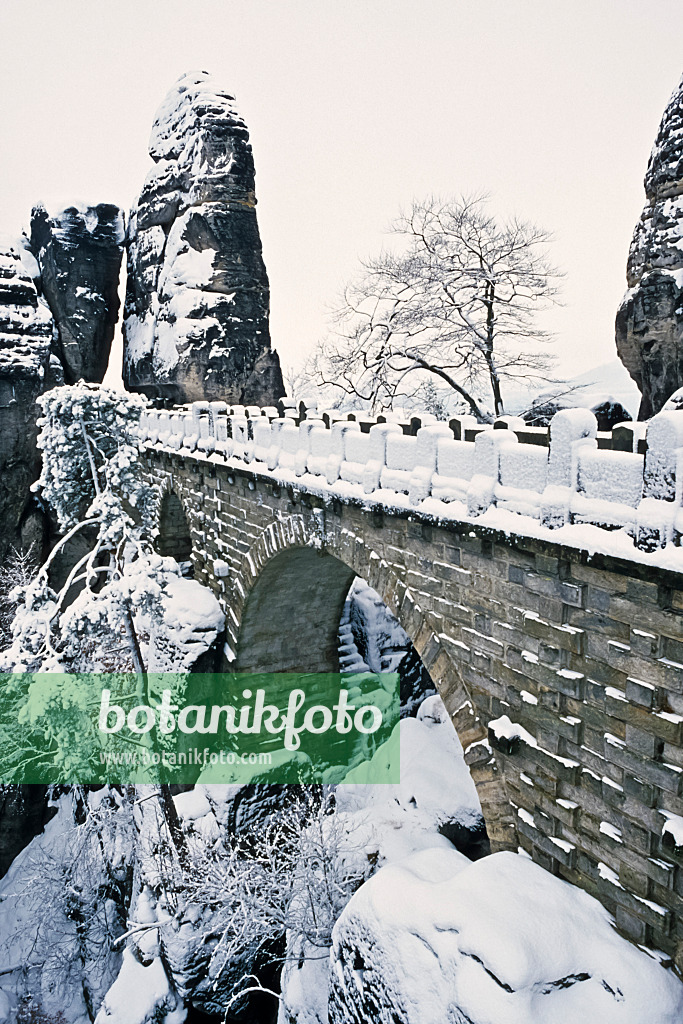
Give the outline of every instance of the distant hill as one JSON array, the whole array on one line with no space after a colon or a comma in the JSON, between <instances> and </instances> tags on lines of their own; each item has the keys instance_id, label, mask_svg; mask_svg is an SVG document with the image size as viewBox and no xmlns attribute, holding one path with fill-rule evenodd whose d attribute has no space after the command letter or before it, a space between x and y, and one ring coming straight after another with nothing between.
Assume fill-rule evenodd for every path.
<instances>
[{"instance_id":1,"label":"distant hill","mask_svg":"<svg viewBox=\"0 0 683 1024\"><path fill-rule=\"evenodd\" d=\"M616 357L614 360L583 372L567 380L564 385L560 385L526 391L512 392L508 391L506 395L506 407L512 414L522 411L530 405L533 399L545 395L558 395L571 390L571 403L580 406L592 407L602 401L609 399L620 402L636 419L640 402L640 392L620 360Z\"/></svg>"}]
</instances>

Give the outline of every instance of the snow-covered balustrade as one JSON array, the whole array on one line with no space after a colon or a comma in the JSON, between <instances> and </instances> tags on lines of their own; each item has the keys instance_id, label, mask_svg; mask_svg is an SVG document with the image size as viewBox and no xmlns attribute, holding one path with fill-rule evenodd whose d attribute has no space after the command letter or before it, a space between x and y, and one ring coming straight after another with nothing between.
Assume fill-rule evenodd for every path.
<instances>
[{"instance_id":1,"label":"snow-covered balustrade","mask_svg":"<svg viewBox=\"0 0 683 1024\"><path fill-rule=\"evenodd\" d=\"M548 464L547 450L534 444L516 444L517 436L510 431L498 431L510 435L508 442L503 441L498 448L498 482L494 491L494 497L498 506L519 514L540 518L540 501L547 484Z\"/></svg>"},{"instance_id":2,"label":"snow-covered balustrade","mask_svg":"<svg viewBox=\"0 0 683 1024\"><path fill-rule=\"evenodd\" d=\"M570 504L570 513L573 522L597 523L609 527L631 527L635 524L637 508L642 498L643 484L643 456L629 452L619 451L606 451L584 446L577 450L575 487Z\"/></svg>"},{"instance_id":3,"label":"snow-covered balustrade","mask_svg":"<svg viewBox=\"0 0 683 1024\"><path fill-rule=\"evenodd\" d=\"M283 424L275 436L279 446L279 451L277 463L277 468L294 471L297 464L297 459L300 449L307 446L307 437L293 421L289 420Z\"/></svg>"},{"instance_id":4,"label":"snow-covered balustrade","mask_svg":"<svg viewBox=\"0 0 683 1024\"><path fill-rule=\"evenodd\" d=\"M237 409L237 411L233 410L233 414L227 418L230 425L230 431L235 447L235 453L239 452L243 454L245 446L250 439L249 432L249 420L244 414L243 409Z\"/></svg>"},{"instance_id":5,"label":"snow-covered balustrade","mask_svg":"<svg viewBox=\"0 0 683 1024\"><path fill-rule=\"evenodd\" d=\"M680 411L663 411L653 418L648 425L642 500L637 510L636 535L638 546L646 550L653 550L672 542L678 544L683 533L683 516L680 509L683 504L683 416Z\"/></svg>"},{"instance_id":6,"label":"snow-covered balustrade","mask_svg":"<svg viewBox=\"0 0 683 1024\"><path fill-rule=\"evenodd\" d=\"M331 444L331 450L326 463L325 476L328 484L333 486L340 478L342 466L346 460L347 440L348 435L359 436L361 432L359 424L354 421L338 420L330 424Z\"/></svg>"},{"instance_id":7,"label":"snow-covered balustrade","mask_svg":"<svg viewBox=\"0 0 683 1024\"><path fill-rule=\"evenodd\" d=\"M417 438L397 433L388 436L385 453L385 462L380 474L380 484L383 489L408 494L410 486L410 479L417 462Z\"/></svg>"},{"instance_id":8,"label":"snow-covered balustrade","mask_svg":"<svg viewBox=\"0 0 683 1024\"><path fill-rule=\"evenodd\" d=\"M275 467L269 464L269 453L273 444L273 434L270 420L264 418L255 423L253 429L253 459L258 462L265 463L270 470Z\"/></svg>"},{"instance_id":9,"label":"snow-covered balustrade","mask_svg":"<svg viewBox=\"0 0 683 1024\"><path fill-rule=\"evenodd\" d=\"M314 476L325 476L327 463L332 453L332 432L321 423L317 423L309 432L309 451L306 464L307 471Z\"/></svg>"},{"instance_id":10,"label":"snow-covered balustrade","mask_svg":"<svg viewBox=\"0 0 683 1024\"><path fill-rule=\"evenodd\" d=\"M360 426L357 431L347 430L343 440L344 456L339 469L339 478L348 482L363 485L366 467L373 461L373 439L370 433L361 433Z\"/></svg>"},{"instance_id":11,"label":"snow-covered balustrade","mask_svg":"<svg viewBox=\"0 0 683 1024\"><path fill-rule=\"evenodd\" d=\"M470 480L474 474L475 458L475 447L473 443L462 440L455 440L445 437L440 437L437 444L437 460L436 471L432 477L432 494L435 498L446 501L455 500L466 501ZM548 454L544 452L546 459Z\"/></svg>"},{"instance_id":12,"label":"snow-covered balustrade","mask_svg":"<svg viewBox=\"0 0 683 1024\"><path fill-rule=\"evenodd\" d=\"M359 496L376 494L378 500L389 504L394 493L399 504L418 506L427 499L445 504L462 503L464 516L480 517L493 507L538 521L550 530L570 524L591 524L610 530L625 529L645 551L679 542L683 531L683 412L662 412L647 424L646 453L623 450L623 437L614 448L601 447L594 415L588 410L574 409L558 412L551 422L548 447L519 440L529 435L527 428L512 429L514 422L464 430L460 421L457 431L473 440L456 439L455 423L429 422L422 426L393 418L379 423L355 414L356 418L322 414L303 418L303 411L290 405L277 417L273 408L229 406L221 402L200 402L175 410L147 410L141 419L140 432L146 443L211 459L233 459L312 487L357 489ZM642 433L634 429L632 434L636 448Z\"/></svg>"}]
</instances>

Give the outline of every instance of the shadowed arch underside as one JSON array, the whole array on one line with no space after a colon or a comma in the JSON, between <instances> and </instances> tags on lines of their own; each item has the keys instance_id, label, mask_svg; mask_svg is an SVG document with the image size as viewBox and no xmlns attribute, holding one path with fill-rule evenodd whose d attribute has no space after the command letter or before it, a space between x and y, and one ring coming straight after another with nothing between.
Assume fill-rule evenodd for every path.
<instances>
[{"instance_id":1,"label":"shadowed arch underside","mask_svg":"<svg viewBox=\"0 0 683 1024\"><path fill-rule=\"evenodd\" d=\"M243 613L235 668L241 672L339 672L338 649L338 630L345 600L355 572L334 556L309 547L294 547L279 553L263 568L248 597Z\"/></svg>"},{"instance_id":2,"label":"shadowed arch underside","mask_svg":"<svg viewBox=\"0 0 683 1024\"><path fill-rule=\"evenodd\" d=\"M233 669L242 672L338 672L338 628L349 587L357 575L374 588L409 637L442 698L466 753L465 758L479 795L492 850L517 849L514 814L505 789L505 783L487 739L486 725L479 719L457 663L431 615L422 610L413 596L384 560L349 530L340 535L326 529L323 548L319 547L320 523L312 514L284 517L263 530L251 546L231 584L228 631L237 654Z\"/></svg>"},{"instance_id":3,"label":"shadowed arch underside","mask_svg":"<svg viewBox=\"0 0 683 1024\"><path fill-rule=\"evenodd\" d=\"M163 556L173 556L179 563L189 561L192 554L192 543L189 525L181 501L173 491L168 491L163 496L160 503L159 518L159 531L156 543L157 552Z\"/></svg>"}]
</instances>

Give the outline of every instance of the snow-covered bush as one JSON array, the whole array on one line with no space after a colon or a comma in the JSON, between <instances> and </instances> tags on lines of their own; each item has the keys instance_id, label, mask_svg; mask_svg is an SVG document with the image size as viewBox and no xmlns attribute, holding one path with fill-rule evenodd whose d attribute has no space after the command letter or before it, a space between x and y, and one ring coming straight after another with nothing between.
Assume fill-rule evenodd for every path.
<instances>
[{"instance_id":1,"label":"snow-covered bush","mask_svg":"<svg viewBox=\"0 0 683 1024\"><path fill-rule=\"evenodd\" d=\"M133 606L149 613L159 601L159 582L154 578L164 562L154 558L146 540L156 502L155 491L141 481L136 465L140 447L136 429L145 401L139 397L81 383L74 386L56 388L40 397L43 414L38 442L43 454L42 473L35 487L54 510L65 533L33 580L12 594L18 605L12 629L13 642L0 661L0 668L9 671L54 671L128 667L122 659L106 664L107 647L127 645L134 670L141 671L141 655L132 615ZM86 553L76 561L59 593L50 586L50 568L78 533L87 538Z\"/></svg>"},{"instance_id":2,"label":"snow-covered bush","mask_svg":"<svg viewBox=\"0 0 683 1024\"><path fill-rule=\"evenodd\" d=\"M161 618L161 595L165 577L179 574L173 559L160 559L151 549L148 539L158 500L155 490L142 482L137 463L140 446L136 428L146 401L141 397L81 383L74 386L56 388L40 397L43 414L38 442L43 454L42 474L35 487L54 510L65 533L35 578L12 593L18 605L13 625L13 642L0 661L0 668L9 671L35 671L144 669L134 615ZM52 589L50 568L78 533L86 538L86 553L75 561L59 593Z\"/></svg>"},{"instance_id":3,"label":"snow-covered bush","mask_svg":"<svg viewBox=\"0 0 683 1024\"><path fill-rule=\"evenodd\" d=\"M5 562L0 568L0 651L11 644L12 636L12 625L16 612L17 600L12 595L18 596L17 589L25 588L35 576L38 568L36 555L32 546L25 551L12 548Z\"/></svg>"},{"instance_id":4,"label":"snow-covered bush","mask_svg":"<svg viewBox=\"0 0 683 1024\"><path fill-rule=\"evenodd\" d=\"M209 989L221 999L216 1008L233 1013L244 1007L246 994L264 990L256 975L259 963L282 963L285 941L301 960L326 960L334 924L353 893L373 869L349 824L339 817L319 787L304 788L265 821L232 837L213 829L188 835L188 857L174 918L192 924L179 932L167 927L161 932L161 944L168 959L181 970L183 964L194 963L203 950L205 965L201 972L208 983L203 1008L210 1011Z\"/></svg>"},{"instance_id":5,"label":"snow-covered bush","mask_svg":"<svg viewBox=\"0 0 683 1024\"><path fill-rule=\"evenodd\" d=\"M43 469L36 488L55 511L65 533L32 580L22 577L7 599L16 603L10 646L0 654L0 670L13 674L4 689L0 714L1 756L16 778L24 778L22 765L30 765L34 779L41 763L59 763L70 777L89 778L88 764L99 748L90 710L93 688L84 673L134 671L142 679L147 668L186 674L217 638L223 625L223 614L214 596L197 582L181 580L178 563L153 551L150 541L159 492L142 482L137 463L139 452L137 425L146 401L136 396L82 384L50 390L39 399L44 413L38 442L43 452ZM53 584L52 569L56 559L70 552L69 543L79 534L80 550L59 590ZM21 750L14 747L17 721L24 727ZM194 617L178 626L178 615L194 608ZM36 683L28 673L48 673ZM36 743L27 740L25 728L32 730ZM178 586L193 590L178 597Z\"/></svg>"}]
</instances>

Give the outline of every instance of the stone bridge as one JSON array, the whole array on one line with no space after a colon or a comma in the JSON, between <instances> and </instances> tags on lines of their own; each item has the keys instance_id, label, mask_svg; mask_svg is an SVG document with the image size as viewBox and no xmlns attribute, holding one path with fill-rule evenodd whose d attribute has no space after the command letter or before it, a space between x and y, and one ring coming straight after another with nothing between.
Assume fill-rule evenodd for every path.
<instances>
[{"instance_id":1,"label":"stone bridge","mask_svg":"<svg viewBox=\"0 0 683 1024\"><path fill-rule=\"evenodd\" d=\"M477 788L493 850L524 848L540 865L600 898L626 936L683 964L683 553L677 545L681 492L675 474L683 447L683 413L664 414L648 426L646 455L640 442L601 444L592 414L558 415L545 441L489 428L468 441L456 424L409 425L276 417L275 411L233 409L196 403L192 409L148 414L143 421L143 471L160 490L159 551L193 561L195 577L212 588L227 611L229 660L238 671L337 671L337 630L348 588L356 574L373 586L410 637L448 708Z\"/></svg>"}]
</instances>

